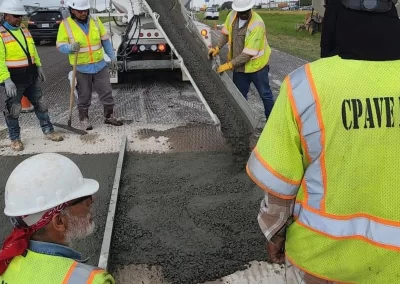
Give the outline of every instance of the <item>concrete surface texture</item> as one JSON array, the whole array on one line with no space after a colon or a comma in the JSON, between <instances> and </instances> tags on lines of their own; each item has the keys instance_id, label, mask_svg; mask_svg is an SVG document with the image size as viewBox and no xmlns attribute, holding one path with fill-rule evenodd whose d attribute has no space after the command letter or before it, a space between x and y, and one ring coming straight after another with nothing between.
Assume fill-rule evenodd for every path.
<instances>
[{"instance_id":1,"label":"concrete surface texture","mask_svg":"<svg viewBox=\"0 0 400 284\"><path fill-rule=\"evenodd\" d=\"M76 163L81 170L85 178L91 178L97 180L100 185L100 189L94 196L94 212L96 227L94 234L83 240L78 241L72 246L77 250L85 257L90 257L88 264L97 265L100 252L105 223L107 217L109 201L115 172L115 168L118 156L116 154L96 155L76 155L64 154ZM10 157L0 157L0 170L2 174L0 176L0 188L3 188L0 192L0 225L1 229L0 234L0 240L1 244L11 231L12 227L10 221L4 214L4 190L8 177L15 167L29 156Z\"/></svg>"},{"instance_id":2,"label":"concrete surface texture","mask_svg":"<svg viewBox=\"0 0 400 284\"><path fill-rule=\"evenodd\" d=\"M260 201L263 195L262 191L256 188L245 173L238 170L230 152L207 152L205 153L183 153L154 155L128 154L124 168L111 251L111 270L123 279L134 265L146 265L162 267L162 276L157 272L156 274L168 283L199 283L215 280L247 268L247 264L252 261L265 261L265 239L258 226L257 217ZM121 283L138 283L133 281Z\"/></svg>"},{"instance_id":3,"label":"concrete surface texture","mask_svg":"<svg viewBox=\"0 0 400 284\"><path fill-rule=\"evenodd\" d=\"M220 79L218 74L212 71L211 64L207 57L207 50L200 38L194 34L199 32L190 29L187 24L182 15L182 7L180 2L175 0L165 0L161 1L155 0L147 0L148 4L151 6L152 10L160 15L160 23L177 50L182 57L189 72L213 111L217 115L221 122L221 128L225 137L228 138L233 148L234 153L246 156L249 154L249 138L252 132L246 124L244 119L231 100L231 95Z\"/></svg>"}]
</instances>

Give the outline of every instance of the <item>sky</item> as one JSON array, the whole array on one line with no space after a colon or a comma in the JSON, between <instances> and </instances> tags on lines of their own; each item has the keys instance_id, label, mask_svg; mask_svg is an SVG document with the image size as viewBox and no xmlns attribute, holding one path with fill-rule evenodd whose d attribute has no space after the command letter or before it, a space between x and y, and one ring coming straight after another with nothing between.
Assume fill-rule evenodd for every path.
<instances>
[{"instance_id":1,"label":"sky","mask_svg":"<svg viewBox=\"0 0 400 284\"><path fill-rule=\"evenodd\" d=\"M33 3L40 3L41 6L59 6L61 1L57 0L22 0L23 4L26 5L36 5ZM192 5L197 6L201 6L205 4L205 0L192 0L194 4ZM97 4L99 10L102 10L105 5L104 6L105 0L96 0ZM224 0L210 0L209 4L221 4L226 1ZM68 0L64 0L65 3ZM2 0L5 1L7 0Z\"/></svg>"}]
</instances>

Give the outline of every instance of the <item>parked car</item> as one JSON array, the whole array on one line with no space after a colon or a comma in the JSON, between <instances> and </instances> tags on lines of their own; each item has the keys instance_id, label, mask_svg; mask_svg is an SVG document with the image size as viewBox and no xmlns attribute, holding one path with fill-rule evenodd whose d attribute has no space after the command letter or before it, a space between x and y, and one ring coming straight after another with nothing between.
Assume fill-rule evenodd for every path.
<instances>
[{"instance_id":1,"label":"parked car","mask_svg":"<svg viewBox=\"0 0 400 284\"><path fill-rule=\"evenodd\" d=\"M214 19L218 20L219 18L219 12L216 8L210 7L208 8L207 8L205 12L204 19Z\"/></svg>"},{"instance_id":2,"label":"parked car","mask_svg":"<svg viewBox=\"0 0 400 284\"><path fill-rule=\"evenodd\" d=\"M57 37L58 29L63 19L67 18L70 15L68 10L64 8L56 8L54 9L48 9L38 10L32 13L29 18L28 24L28 28L36 44L40 44L42 40L54 41L55 43Z\"/></svg>"}]
</instances>

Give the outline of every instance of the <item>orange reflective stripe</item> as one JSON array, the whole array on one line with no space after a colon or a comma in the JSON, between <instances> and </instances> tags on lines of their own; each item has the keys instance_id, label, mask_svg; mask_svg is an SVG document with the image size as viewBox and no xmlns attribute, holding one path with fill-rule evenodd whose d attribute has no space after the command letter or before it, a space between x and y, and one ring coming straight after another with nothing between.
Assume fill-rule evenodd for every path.
<instances>
[{"instance_id":1,"label":"orange reflective stripe","mask_svg":"<svg viewBox=\"0 0 400 284\"><path fill-rule=\"evenodd\" d=\"M88 284L92 284L95 277L99 274L103 272L103 270L95 270L93 271L92 271L86 283Z\"/></svg>"},{"instance_id":2,"label":"orange reflective stripe","mask_svg":"<svg viewBox=\"0 0 400 284\"><path fill-rule=\"evenodd\" d=\"M62 284L66 284L68 283L71 276L77 265L77 264L76 260L71 266L66 275L62 283Z\"/></svg>"}]
</instances>

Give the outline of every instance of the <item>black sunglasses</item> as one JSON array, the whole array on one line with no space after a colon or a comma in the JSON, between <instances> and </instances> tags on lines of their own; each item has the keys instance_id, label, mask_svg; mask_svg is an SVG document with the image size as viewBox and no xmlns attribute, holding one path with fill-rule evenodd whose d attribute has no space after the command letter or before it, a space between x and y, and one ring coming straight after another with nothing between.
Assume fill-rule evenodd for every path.
<instances>
[{"instance_id":1,"label":"black sunglasses","mask_svg":"<svg viewBox=\"0 0 400 284\"><path fill-rule=\"evenodd\" d=\"M86 196L70 201L69 203L68 201L68 206L66 207L71 207L76 205L88 199L91 199L92 201L92 195L88 195L90 196Z\"/></svg>"},{"instance_id":2,"label":"black sunglasses","mask_svg":"<svg viewBox=\"0 0 400 284\"><path fill-rule=\"evenodd\" d=\"M21 18L24 16L20 15L13 15L11 14L12 17L17 18Z\"/></svg>"}]
</instances>

